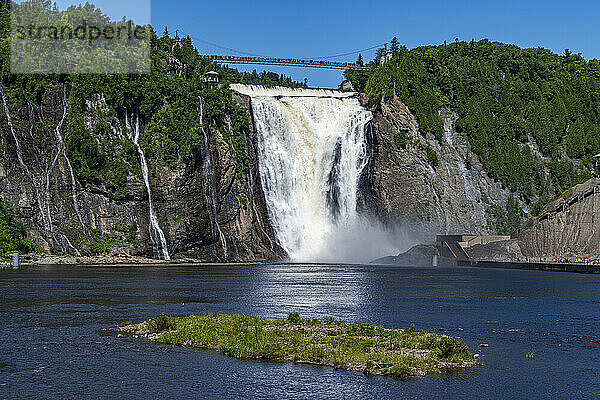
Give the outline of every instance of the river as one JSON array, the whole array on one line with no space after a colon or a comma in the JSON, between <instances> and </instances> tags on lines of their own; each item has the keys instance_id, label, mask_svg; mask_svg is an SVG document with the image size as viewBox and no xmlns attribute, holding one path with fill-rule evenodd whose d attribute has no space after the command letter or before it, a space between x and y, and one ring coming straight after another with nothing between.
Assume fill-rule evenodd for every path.
<instances>
[{"instance_id":1,"label":"river","mask_svg":"<svg viewBox=\"0 0 600 400\"><path fill-rule=\"evenodd\" d=\"M430 398L443 399L482 398L528 399L545 398L600 398L600 276L534 271L457 268L407 268L353 265L280 265L269 265L119 268L62 266L27 267L18 271L0 271L0 398L302 398L337 399ZM130 321L137 322L158 314L181 315L196 313L246 313L269 317L284 317L293 310L305 317L326 317L379 324L389 327L409 327L413 322L418 330L444 328L443 333L459 336L482 356L482 366L449 374L435 375L403 381L387 377L367 377L361 373L295 364L235 360L211 351L185 349L136 341L102 330Z\"/></svg>"}]
</instances>

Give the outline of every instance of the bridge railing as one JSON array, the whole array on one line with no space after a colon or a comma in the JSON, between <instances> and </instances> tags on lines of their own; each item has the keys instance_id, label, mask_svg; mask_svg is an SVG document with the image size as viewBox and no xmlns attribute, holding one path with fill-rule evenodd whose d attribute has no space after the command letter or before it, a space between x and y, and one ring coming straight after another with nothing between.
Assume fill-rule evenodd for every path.
<instances>
[{"instance_id":1,"label":"bridge railing","mask_svg":"<svg viewBox=\"0 0 600 400\"><path fill-rule=\"evenodd\" d=\"M317 68L336 69L345 69L368 70L369 68L355 63L339 62L316 60L292 59L269 58L261 57L228 56L225 55L204 55L202 56L215 61L219 61L234 64L250 64L273 65L291 66Z\"/></svg>"}]
</instances>

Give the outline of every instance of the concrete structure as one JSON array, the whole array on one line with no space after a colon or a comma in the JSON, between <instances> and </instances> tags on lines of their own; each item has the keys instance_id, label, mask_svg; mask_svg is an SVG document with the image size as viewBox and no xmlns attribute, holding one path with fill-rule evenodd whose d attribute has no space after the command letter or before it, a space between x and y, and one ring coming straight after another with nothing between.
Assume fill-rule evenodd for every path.
<instances>
[{"instance_id":1,"label":"concrete structure","mask_svg":"<svg viewBox=\"0 0 600 400\"><path fill-rule=\"evenodd\" d=\"M210 86L213 87L218 85L219 83L219 75L217 72L213 71L209 71L204 74L202 81L206 83Z\"/></svg>"},{"instance_id":2,"label":"concrete structure","mask_svg":"<svg viewBox=\"0 0 600 400\"><path fill-rule=\"evenodd\" d=\"M475 245L482 245L509 240L511 239L511 236L505 235L487 235L485 236L464 236L465 240L460 242L459 243L463 249L469 248Z\"/></svg>"},{"instance_id":3,"label":"concrete structure","mask_svg":"<svg viewBox=\"0 0 600 400\"><path fill-rule=\"evenodd\" d=\"M436 240L436 246L439 252L442 257L453 258L459 261L468 261L469 257L465 250L477 245L482 245L510 240L511 236L497 235L437 235Z\"/></svg>"},{"instance_id":4,"label":"concrete structure","mask_svg":"<svg viewBox=\"0 0 600 400\"><path fill-rule=\"evenodd\" d=\"M20 257L18 253L14 253L10 256L12 256L12 265L13 269L17 269L20 268Z\"/></svg>"}]
</instances>

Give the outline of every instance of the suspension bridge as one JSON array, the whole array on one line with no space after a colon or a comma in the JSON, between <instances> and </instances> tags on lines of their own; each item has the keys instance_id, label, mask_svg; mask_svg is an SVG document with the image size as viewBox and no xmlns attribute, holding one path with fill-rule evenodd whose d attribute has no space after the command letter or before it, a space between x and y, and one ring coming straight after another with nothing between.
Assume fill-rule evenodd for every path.
<instances>
[{"instance_id":1,"label":"suspension bridge","mask_svg":"<svg viewBox=\"0 0 600 400\"><path fill-rule=\"evenodd\" d=\"M246 64L269 65L287 66L313 68L334 69L347 70L345 69L364 70L368 70L369 68L355 63L318 60L290 59L263 57L235 56L227 55L203 55L201 56L218 62L230 64Z\"/></svg>"},{"instance_id":2,"label":"suspension bridge","mask_svg":"<svg viewBox=\"0 0 600 400\"><path fill-rule=\"evenodd\" d=\"M294 67L329 69L345 70L349 69L366 71L370 68L354 62L344 62L339 60L346 57L351 56L385 46L388 44L380 44L364 49L322 57L302 58L298 59L294 58L280 58L250 53L223 46L188 34L187 36L195 41L202 58L203 57L210 59L216 62L227 64L241 64L272 65ZM179 31L177 29L175 38L179 44Z\"/></svg>"}]
</instances>

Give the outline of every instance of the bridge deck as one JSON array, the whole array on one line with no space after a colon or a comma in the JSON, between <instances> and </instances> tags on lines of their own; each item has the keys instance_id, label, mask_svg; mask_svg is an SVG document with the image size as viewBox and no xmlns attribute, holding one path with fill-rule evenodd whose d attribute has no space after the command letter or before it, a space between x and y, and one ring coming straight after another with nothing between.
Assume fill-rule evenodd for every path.
<instances>
[{"instance_id":1,"label":"bridge deck","mask_svg":"<svg viewBox=\"0 0 600 400\"><path fill-rule=\"evenodd\" d=\"M225 55L204 55L201 57L205 57L215 61L232 64L247 64L270 65L290 66L312 68L337 69L343 70L347 69L364 70L368 70L368 67L358 65L354 63L349 63L325 61L313 60L291 59L268 58L258 57L225 56Z\"/></svg>"}]
</instances>

